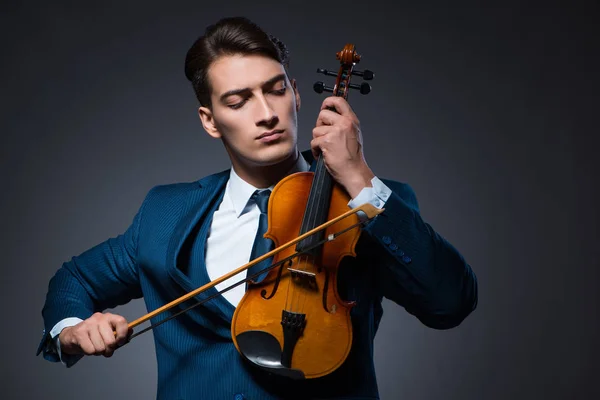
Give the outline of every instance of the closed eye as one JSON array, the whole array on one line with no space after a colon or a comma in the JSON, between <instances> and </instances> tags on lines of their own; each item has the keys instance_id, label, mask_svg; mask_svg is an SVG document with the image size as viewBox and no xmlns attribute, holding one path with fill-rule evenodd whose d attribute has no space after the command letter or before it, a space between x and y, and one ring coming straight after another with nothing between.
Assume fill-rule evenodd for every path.
<instances>
[{"instance_id":1,"label":"closed eye","mask_svg":"<svg viewBox=\"0 0 600 400\"><path fill-rule=\"evenodd\" d=\"M287 89L288 88L284 87L282 88L277 90L273 90L270 92L277 95L281 95L285 94L285 93Z\"/></svg>"},{"instance_id":2,"label":"closed eye","mask_svg":"<svg viewBox=\"0 0 600 400\"><path fill-rule=\"evenodd\" d=\"M247 101L247 99L245 99L237 103L233 104L226 105L230 108L233 109L238 109L242 107Z\"/></svg>"}]
</instances>

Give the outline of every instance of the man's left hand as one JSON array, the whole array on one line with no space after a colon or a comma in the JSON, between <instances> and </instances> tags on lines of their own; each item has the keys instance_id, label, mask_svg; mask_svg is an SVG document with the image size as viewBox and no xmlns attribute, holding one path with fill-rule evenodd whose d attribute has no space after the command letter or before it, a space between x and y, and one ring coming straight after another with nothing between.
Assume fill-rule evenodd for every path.
<instances>
[{"instance_id":1,"label":"man's left hand","mask_svg":"<svg viewBox=\"0 0 600 400\"><path fill-rule=\"evenodd\" d=\"M345 99L337 96L329 96L323 102L317 119L316 126L313 130L313 139L311 143L311 149L315 157L320 154L323 156L326 167L334 179L345 188L351 198L356 197L364 187L371 186L371 179L375 176L364 159L362 137L359 120ZM335 111L327 108L333 107Z\"/></svg>"}]
</instances>

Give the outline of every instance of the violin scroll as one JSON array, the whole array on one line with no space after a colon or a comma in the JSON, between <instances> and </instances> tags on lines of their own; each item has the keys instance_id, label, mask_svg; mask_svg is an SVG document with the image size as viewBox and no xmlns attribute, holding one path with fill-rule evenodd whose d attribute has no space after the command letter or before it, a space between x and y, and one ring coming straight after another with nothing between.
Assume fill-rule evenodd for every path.
<instances>
[{"instance_id":1,"label":"violin scroll","mask_svg":"<svg viewBox=\"0 0 600 400\"><path fill-rule=\"evenodd\" d=\"M368 82L362 82L361 85L350 83L351 77L353 75L361 77L365 80L370 80L374 79L374 75L373 71L369 70L360 71L354 70L354 66L360 61L361 57L356 51L354 44L346 44L342 50L336 53L336 59L340 60L341 65L338 72L331 71L321 68L317 68L317 73L321 73L328 76L336 76L336 81L334 86L327 86L324 82L318 81L314 83L313 88L317 93L321 93L325 91L333 93L337 96L347 98L349 92L348 89L358 89L362 95L369 94L372 88Z\"/></svg>"}]
</instances>

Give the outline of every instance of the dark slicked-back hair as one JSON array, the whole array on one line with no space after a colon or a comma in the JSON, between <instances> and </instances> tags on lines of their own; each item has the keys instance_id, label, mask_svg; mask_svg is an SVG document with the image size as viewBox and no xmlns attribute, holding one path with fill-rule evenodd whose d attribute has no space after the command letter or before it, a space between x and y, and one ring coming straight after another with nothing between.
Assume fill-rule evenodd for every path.
<instances>
[{"instance_id":1,"label":"dark slicked-back hair","mask_svg":"<svg viewBox=\"0 0 600 400\"><path fill-rule=\"evenodd\" d=\"M287 70L289 61L287 48L280 40L264 31L257 25L245 17L228 17L220 20L214 24L207 27L205 33L195 41L187 53L185 61L185 75L192 85L198 100L202 106L211 107L210 99L211 87L207 76L207 72L212 63L222 56L227 55L262 55L274 59L283 65Z\"/></svg>"}]
</instances>

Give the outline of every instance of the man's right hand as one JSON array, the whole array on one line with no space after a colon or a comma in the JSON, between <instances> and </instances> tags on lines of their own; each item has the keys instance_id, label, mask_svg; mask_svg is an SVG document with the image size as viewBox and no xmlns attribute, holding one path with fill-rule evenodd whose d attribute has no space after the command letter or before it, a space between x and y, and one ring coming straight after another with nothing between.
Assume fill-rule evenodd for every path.
<instances>
[{"instance_id":1,"label":"man's right hand","mask_svg":"<svg viewBox=\"0 0 600 400\"><path fill-rule=\"evenodd\" d=\"M69 327L63 329L59 336L61 352L68 354L75 355L81 354L88 355L102 355L106 357L111 357L116 349L125 343L132 330L128 328L128 324L125 318L119 315L108 313L95 313L89 318L73 326Z\"/></svg>"}]
</instances>

